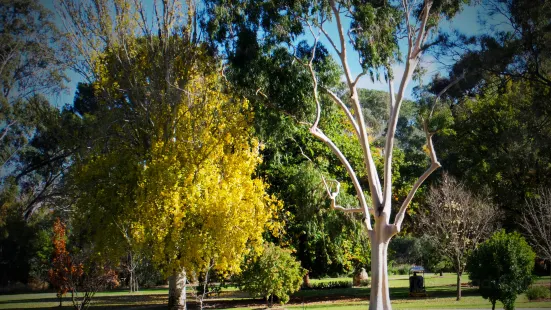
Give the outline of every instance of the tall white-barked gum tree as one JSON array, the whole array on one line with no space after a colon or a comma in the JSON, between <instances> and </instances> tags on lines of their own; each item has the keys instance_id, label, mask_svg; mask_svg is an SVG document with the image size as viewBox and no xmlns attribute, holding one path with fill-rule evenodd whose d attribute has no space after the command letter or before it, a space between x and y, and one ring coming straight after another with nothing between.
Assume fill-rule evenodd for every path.
<instances>
[{"instance_id":1,"label":"tall white-barked gum tree","mask_svg":"<svg viewBox=\"0 0 551 310\"><path fill-rule=\"evenodd\" d=\"M345 32L343 25L343 16L354 17L359 8L349 1L333 1L329 2L330 12L319 11L315 16L297 16L309 30L314 39L314 44L309 62L304 62L312 77L314 98L316 105L316 119L309 129L310 133L327 145L344 166L354 186L360 206L356 208L346 208L338 205L336 199L339 193L340 184L336 180L336 191L332 192L331 187L325 182L332 208L349 213L363 213L365 226L368 231L371 245L371 270L372 274L370 304L369 309L391 309L388 280L387 256L389 243L392 237L400 232L407 209L419 187L433 172L441 166L437 158L432 140L434 133L429 123L434 107L422 121L426 136L426 144L430 157L430 165L414 184L394 217L394 222L390 223L392 200L392 158L397 124L401 105L407 88L420 61L429 32L441 15L449 17L459 10L460 1L439 1L435 6L435 1L425 1L417 6L415 1L401 0L401 12L405 19L404 31L408 47L405 62L405 70L399 82L397 93L395 89L395 79L391 68L393 51L387 55L387 59L379 60L378 65L384 67L390 95L389 106L390 116L387 129L384 151L384 175L381 183L374 161L368 134L368 127L365 121L357 89L358 82L370 69L365 66L362 73L354 77L351 72L347 51L347 36L362 58L361 41L354 40L354 32L364 31L359 24ZM357 175L346 157L337 146L318 126L321 115L320 90L327 95L341 108L351 125L362 149L371 198L371 205L369 205ZM342 68L350 100L348 104L331 90L319 85L313 63L319 38L326 38L338 56ZM325 23L332 20L336 22L338 38L333 38L325 28ZM443 91L434 99L435 106Z\"/></svg>"}]
</instances>

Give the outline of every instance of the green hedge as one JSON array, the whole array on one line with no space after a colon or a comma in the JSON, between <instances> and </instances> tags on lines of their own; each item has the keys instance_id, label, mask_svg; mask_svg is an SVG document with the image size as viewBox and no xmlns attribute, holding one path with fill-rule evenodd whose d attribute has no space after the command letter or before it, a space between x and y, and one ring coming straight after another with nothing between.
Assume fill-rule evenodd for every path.
<instances>
[{"instance_id":1,"label":"green hedge","mask_svg":"<svg viewBox=\"0 0 551 310\"><path fill-rule=\"evenodd\" d=\"M353 285L352 281L332 281L328 282L322 282L312 283L308 286L307 287L303 285L304 286L300 289L307 290L321 290L328 289L347 288L351 288Z\"/></svg>"}]
</instances>

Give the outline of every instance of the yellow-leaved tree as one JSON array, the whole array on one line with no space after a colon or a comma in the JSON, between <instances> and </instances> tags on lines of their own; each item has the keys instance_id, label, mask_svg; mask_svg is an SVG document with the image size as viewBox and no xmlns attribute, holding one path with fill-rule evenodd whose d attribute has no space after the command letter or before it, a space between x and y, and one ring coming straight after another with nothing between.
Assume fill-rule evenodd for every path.
<instances>
[{"instance_id":1,"label":"yellow-leaved tree","mask_svg":"<svg viewBox=\"0 0 551 310\"><path fill-rule=\"evenodd\" d=\"M223 272L238 272L244 254L262 247L262 234L267 228L277 232L278 224L273 218L280 206L278 201L266 194L267 186L263 180L254 176L256 167L261 161L258 142L253 138L251 127L252 115L246 100L237 98L225 89L219 75L205 68L205 73L195 70L188 79L179 102L167 107L171 112L150 116L155 125L140 136L148 141L141 145L125 141L125 121L109 125L110 138L104 143L100 143L75 166L73 176L80 195L76 205L78 222L94 234L96 252L111 256L121 255L121 249L144 253L169 277L171 307L181 307L185 301L185 272L202 273L207 267ZM101 102L112 107L101 113L117 113L116 106L121 103ZM94 86L102 90L102 82L112 86L112 81L108 78ZM147 120L131 119L127 122L144 122Z\"/></svg>"},{"instance_id":2,"label":"yellow-leaved tree","mask_svg":"<svg viewBox=\"0 0 551 310\"><path fill-rule=\"evenodd\" d=\"M262 231L277 228L271 218L279 206L277 201L265 194L266 185L261 179L252 177L256 167L261 161L258 142L251 138L249 109L245 100L236 100L219 90L218 76L211 74L193 78L186 89L188 94L176 112L178 121L172 129L171 139L154 141L151 148L151 158L143 163L143 172L139 184L136 212L138 218L132 231L133 239L149 248L154 262L172 275L169 281L174 290L171 294L176 299L170 301L180 305L185 294L179 294L187 271L199 272L211 267L220 271L238 272L243 255L251 249L258 249L262 244Z\"/></svg>"},{"instance_id":3,"label":"yellow-leaved tree","mask_svg":"<svg viewBox=\"0 0 551 310\"><path fill-rule=\"evenodd\" d=\"M194 30L190 21L194 14L194 7L180 7L179 1L161 1L153 19L159 24L152 25L139 17L147 14L141 2L120 0L84 1L62 0L60 9L73 33L74 44L83 60L80 64L87 73L90 92L80 92L77 96L82 103L92 107L83 117L96 128L98 140L76 156L71 175L78 198L76 202L75 222L91 238L95 255L116 258L129 251L147 256L169 277L169 307L176 310L185 307L185 275L202 273L207 268L229 273L238 271L243 255L262 248L262 233L267 229L277 232L279 228L275 215L281 204L266 193L267 184L255 175L255 169L261 161L258 142L254 139L252 129L252 113L247 101L233 94L210 56L194 42ZM180 13L187 8L189 18Z\"/></svg>"}]
</instances>

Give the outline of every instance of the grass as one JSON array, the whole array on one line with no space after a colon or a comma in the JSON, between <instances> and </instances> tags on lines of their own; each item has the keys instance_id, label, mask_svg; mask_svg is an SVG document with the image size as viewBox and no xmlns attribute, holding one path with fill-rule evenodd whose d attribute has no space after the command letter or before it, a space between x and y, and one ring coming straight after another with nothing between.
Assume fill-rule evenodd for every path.
<instances>
[{"instance_id":1,"label":"grass","mask_svg":"<svg viewBox=\"0 0 551 310\"><path fill-rule=\"evenodd\" d=\"M116 290L105 292L100 292L95 295L93 299L94 306L109 306L109 309L123 309L135 305L157 305L166 303L168 299L168 289L147 289L131 294L126 290ZM55 293L29 293L24 294L0 295L0 309L35 309L57 307L59 303ZM63 309L72 309L70 294L63 298Z\"/></svg>"},{"instance_id":2,"label":"grass","mask_svg":"<svg viewBox=\"0 0 551 310\"><path fill-rule=\"evenodd\" d=\"M455 299L455 274L444 274L444 278L427 273L425 282L429 297L420 299L408 299L408 276L390 276L391 298L394 309L489 309L491 305L488 301L479 296L475 288L463 288L463 298L458 303ZM366 309L368 304L369 288L348 288L347 289L315 290L299 291L292 297L291 302L284 308L291 309L298 309L302 308L312 310L319 309L336 310L345 309L349 310L360 309ZM131 294L124 290L117 290L98 293L93 300L93 309L165 309L168 298L168 289L146 289ZM30 293L22 294L0 295L0 309L41 309L57 307L58 303L55 293ZM221 296L208 300L209 307L222 308L245 309L264 307L263 301L250 299L247 295L232 288L223 289ZM516 308L528 308L551 309L551 301L530 302L523 294L517 299ZM312 278L311 282L344 281L350 281L350 278L332 278L317 280ZM549 276L537 279L536 284L549 284L550 280ZM71 301L66 296L63 309L71 309ZM194 298L190 295L187 299L193 302ZM465 276L462 282L468 282L468 277ZM503 306L498 304L498 308Z\"/></svg>"}]
</instances>

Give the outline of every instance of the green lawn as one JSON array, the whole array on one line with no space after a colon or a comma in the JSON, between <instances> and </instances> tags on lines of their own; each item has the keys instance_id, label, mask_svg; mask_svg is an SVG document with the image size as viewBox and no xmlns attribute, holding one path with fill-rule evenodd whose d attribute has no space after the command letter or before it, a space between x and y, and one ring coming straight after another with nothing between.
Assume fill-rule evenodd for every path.
<instances>
[{"instance_id":1,"label":"green lawn","mask_svg":"<svg viewBox=\"0 0 551 310\"><path fill-rule=\"evenodd\" d=\"M426 286L430 297L421 299L408 299L408 276L390 276L391 297L394 309L490 309L490 303L479 296L475 288L463 288L463 299L459 302L455 301L455 274L445 274L443 278L430 274L426 278ZM316 290L298 291L293 297L291 301L285 308L292 309L306 308L310 310L317 309L366 309L368 303L369 289L365 288L350 288L346 289ZM94 299L93 309L165 309L168 293L166 289L148 289L132 294L122 290L98 293ZM58 303L54 293L32 293L26 294L0 295L0 309L40 309L57 307ZM214 298L208 302L209 306L217 308L227 308L242 309L263 307L263 301L249 299L247 295L232 288L224 289L220 297ZM516 308L528 308L551 309L551 301L539 302L529 302L523 294L517 300ZM312 278L312 282L323 281L351 280L349 278L333 278L317 280ZM537 284L549 284L549 276L537 280ZM70 309L70 298L64 298L64 309ZM190 295L187 299L191 302L196 299ZM466 276L461 282L469 282Z\"/></svg>"}]
</instances>

